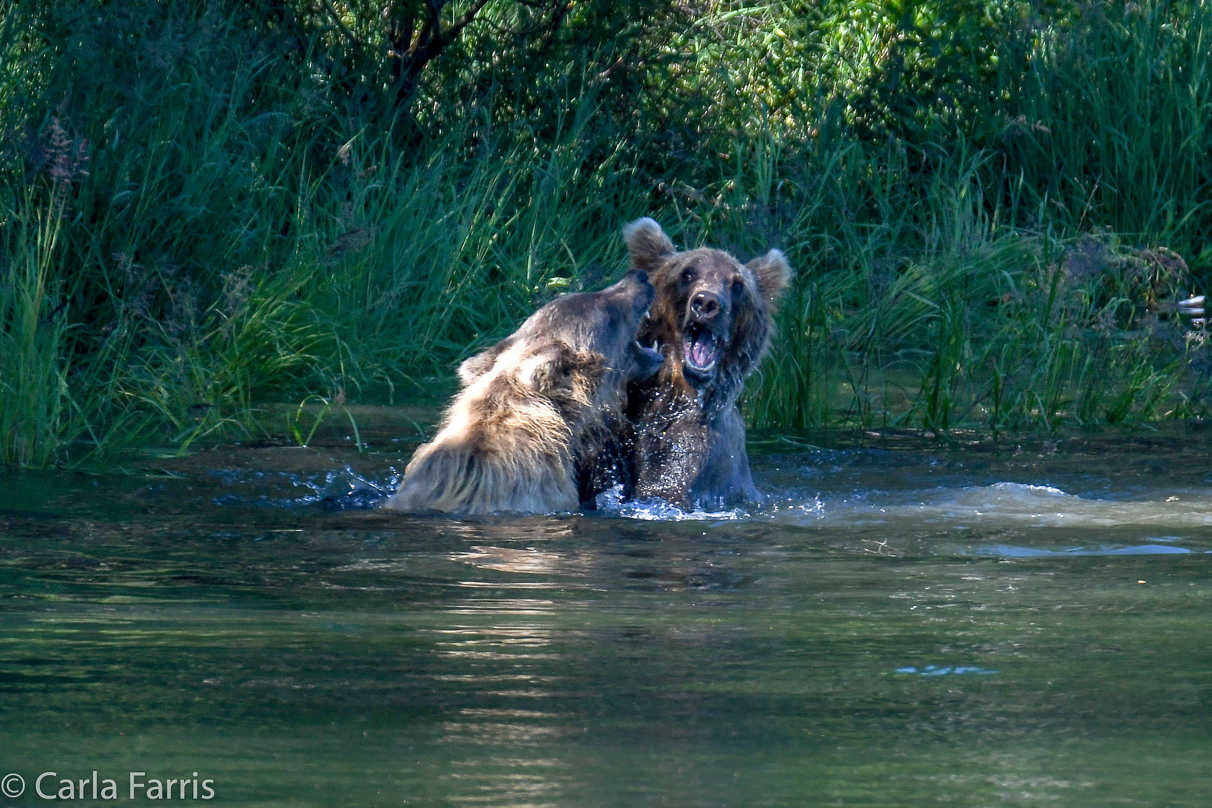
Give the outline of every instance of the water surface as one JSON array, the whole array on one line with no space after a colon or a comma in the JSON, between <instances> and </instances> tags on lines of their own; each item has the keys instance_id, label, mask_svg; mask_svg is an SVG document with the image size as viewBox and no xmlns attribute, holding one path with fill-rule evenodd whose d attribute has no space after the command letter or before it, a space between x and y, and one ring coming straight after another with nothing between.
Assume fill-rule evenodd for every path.
<instances>
[{"instance_id":1,"label":"water surface","mask_svg":"<svg viewBox=\"0 0 1212 808\"><path fill-rule=\"evenodd\" d=\"M599 806L926 805L1201 806L1212 804L1212 477L1202 433L947 445L905 435L760 440L753 445L755 476L771 502L747 512L697 513L609 502L597 514L462 521L322 509L319 499L368 484L389 488L415 442L369 433L372 451L360 454L338 439L307 449L272 445L228 447L142 466L159 472L98 477L63 473L7 474L0 502L0 774L20 773L28 790L7 805L45 805L32 788L35 777L114 779L120 799L73 804L129 803L128 776L213 781L213 804L260 806L349 805Z\"/></svg>"}]
</instances>

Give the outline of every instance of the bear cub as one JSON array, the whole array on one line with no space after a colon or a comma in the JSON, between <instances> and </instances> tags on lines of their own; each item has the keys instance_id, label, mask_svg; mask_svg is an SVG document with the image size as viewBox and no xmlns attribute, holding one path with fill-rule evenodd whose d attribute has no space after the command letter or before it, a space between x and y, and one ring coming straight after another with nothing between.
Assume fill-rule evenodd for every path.
<instances>
[{"instance_id":1,"label":"bear cub","mask_svg":"<svg viewBox=\"0 0 1212 808\"><path fill-rule=\"evenodd\" d=\"M664 357L636 341L637 330L656 293L645 272L632 270L617 283L599 292L570 294L543 306L506 339L462 363L457 371L462 387L446 412L437 436L414 453L399 488L382 507L396 512L477 515L493 513L548 513L574 510L600 486L589 476L603 447L622 420L622 398L627 384L654 374Z\"/></svg>"},{"instance_id":2,"label":"bear cub","mask_svg":"<svg viewBox=\"0 0 1212 808\"><path fill-rule=\"evenodd\" d=\"M657 222L644 217L626 226L623 233L633 269L647 271L657 292L647 320L640 326L639 341L662 351L664 363L653 377L636 381L629 387L627 416L634 429L634 495L640 499L658 497L682 507L725 506L758 499L746 454L744 424L736 403L745 380L761 361L769 346L778 301L790 282L791 270L781 251L773 250L744 264L725 251L703 248L679 252Z\"/></svg>"}]
</instances>

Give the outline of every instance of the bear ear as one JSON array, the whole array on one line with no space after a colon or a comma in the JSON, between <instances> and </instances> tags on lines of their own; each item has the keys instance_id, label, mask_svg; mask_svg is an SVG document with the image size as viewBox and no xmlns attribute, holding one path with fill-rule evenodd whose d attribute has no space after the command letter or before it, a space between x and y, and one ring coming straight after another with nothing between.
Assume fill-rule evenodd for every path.
<instances>
[{"instance_id":1,"label":"bear ear","mask_svg":"<svg viewBox=\"0 0 1212 808\"><path fill-rule=\"evenodd\" d=\"M632 268L652 272L656 270L677 252L673 244L656 221L645 216L623 227L623 237L630 255Z\"/></svg>"},{"instance_id":2,"label":"bear ear","mask_svg":"<svg viewBox=\"0 0 1212 808\"><path fill-rule=\"evenodd\" d=\"M764 255L749 262L747 266L755 275L761 295L772 302L777 301L788 286L790 282L792 271L782 252L773 248Z\"/></svg>"},{"instance_id":3,"label":"bear ear","mask_svg":"<svg viewBox=\"0 0 1212 808\"><path fill-rule=\"evenodd\" d=\"M498 357L506 350L514 344L515 338L511 336L493 346L463 361L457 369L457 375L463 388L469 386L492 369Z\"/></svg>"},{"instance_id":4,"label":"bear ear","mask_svg":"<svg viewBox=\"0 0 1212 808\"><path fill-rule=\"evenodd\" d=\"M462 362L457 369L457 375L462 387L466 387L472 384L492 367L496 356L491 349L480 354L470 357Z\"/></svg>"}]
</instances>

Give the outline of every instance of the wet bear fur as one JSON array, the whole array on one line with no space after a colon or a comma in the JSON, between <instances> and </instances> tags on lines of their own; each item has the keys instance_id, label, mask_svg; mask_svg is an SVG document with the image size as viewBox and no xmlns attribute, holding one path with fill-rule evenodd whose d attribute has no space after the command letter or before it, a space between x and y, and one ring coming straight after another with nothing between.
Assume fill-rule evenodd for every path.
<instances>
[{"instance_id":1,"label":"wet bear fur","mask_svg":"<svg viewBox=\"0 0 1212 808\"><path fill-rule=\"evenodd\" d=\"M639 499L660 498L682 507L718 507L758 500L746 453L744 424L736 403L748 375L755 370L769 347L778 301L790 282L791 271L782 253L775 249L744 264L725 251L703 248L679 252L656 221L645 217L625 226L624 237L633 267L648 272L657 294L638 338L643 345L658 346L665 359L655 376L631 384L627 414L634 429L634 496Z\"/></svg>"},{"instance_id":2,"label":"wet bear fur","mask_svg":"<svg viewBox=\"0 0 1212 808\"><path fill-rule=\"evenodd\" d=\"M605 291L567 295L542 307L506 339L462 363L457 371L462 387L445 414L436 438L419 448L407 466L402 484L382 507L400 512L475 515L495 513L548 513L575 510L590 483L585 469L595 466L595 457L616 432L612 425L622 420L622 397L627 383L653 373L663 359L654 351L642 349L635 340L638 325L655 293L644 272L633 271Z\"/></svg>"}]
</instances>

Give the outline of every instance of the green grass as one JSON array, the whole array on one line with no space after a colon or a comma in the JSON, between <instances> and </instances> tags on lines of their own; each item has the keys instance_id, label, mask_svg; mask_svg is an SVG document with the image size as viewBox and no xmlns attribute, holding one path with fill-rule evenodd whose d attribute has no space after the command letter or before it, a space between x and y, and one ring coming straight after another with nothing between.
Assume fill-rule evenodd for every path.
<instances>
[{"instance_id":1,"label":"green grass","mask_svg":"<svg viewBox=\"0 0 1212 808\"><path fill-rule=\"evenodd\" d=\"M1025 2L826 4L809 13L791 4L655 3L579 5L538 40L525 7L499 0L425 71L415 94L402 104L350 35L375 43L379 12L360 3L334 4L342 22L304 3L283 2L284 16L217 0L182 3L0 1L0 110L6 123L0 157L0 464L24 466L89 462L110 451L149 442L186 449L200 441L263 434L265 403L352 400L386 386L399 402L562 291L603 286L626 266L619 228L641 214L657 217L680 245L720 245L745 258L779 246L796 269L774 349L744 401L751 423L773 429L905 425L943 432L962 426L1000 432L1204 416L1209 363L1201 332L1166 311L1177 298L1205 290L1212 264L1210 39L1212 7L1189 3L1092 4ZM304 440L311 421L290 427Z\"/></svg>"},{"instance_id":2,"label":"green grass","mask_svg":"<svg viewBox=\"0 0 1212 808\"><path fill-rule=\"evenodd\" d=\"M55 208L24 220L8 247L9 264L4 285L0 287L0 321L5 327L0 333L0 431L0 463L16 466L42 466L54 459L67 434L69 400L63 352L66 325L60 301L61 291L55 270L62 220Z\"/></svg>"}]
</instances>

